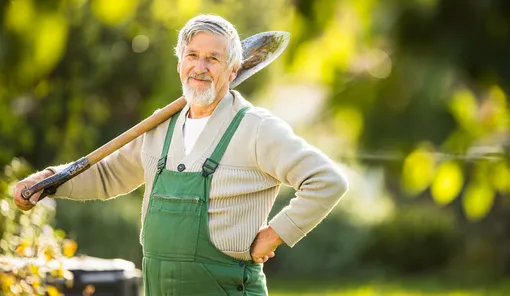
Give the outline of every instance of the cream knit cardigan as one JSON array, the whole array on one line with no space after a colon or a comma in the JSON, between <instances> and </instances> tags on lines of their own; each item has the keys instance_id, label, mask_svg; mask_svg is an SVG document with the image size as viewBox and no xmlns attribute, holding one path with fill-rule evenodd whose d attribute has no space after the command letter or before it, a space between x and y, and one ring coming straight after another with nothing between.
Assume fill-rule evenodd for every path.
<instances>
[{"instance_id":1,"label":"cream knit cardigan","mask_svg":"<svg viewBox=\"0 0 510 296\"><path fill-rule=\"evenodd\" d=\"M348 186L345 178L329 158L294 134L290 126L264 109L252 106L240 124L229 145L212 179L209 208L209 227L211 240L217 248L236 259L250 260L250 245L261 227L267 225L268 216L282 183L297 189L296 195L285 208L276 215L269 223L288 246L292 247L319 223L332 209L346 191ZM139 137L58 188L55 197L64 197L77 200L96 199L106 199L128 193L145 183L145 191L142 206L142 228L148 204L149 197L168 126L169 120ZM177 170L178 164L184 164L188 172L198 172L207 157L209 157L238 110L251 104L235 91L231 91L221 100L189 155L184 155L183 128L189 104L183 109L177 121L167 159L167 170ZM60 172L66 165L62 165L50 169Z\"/></svg>"}]
</instances>

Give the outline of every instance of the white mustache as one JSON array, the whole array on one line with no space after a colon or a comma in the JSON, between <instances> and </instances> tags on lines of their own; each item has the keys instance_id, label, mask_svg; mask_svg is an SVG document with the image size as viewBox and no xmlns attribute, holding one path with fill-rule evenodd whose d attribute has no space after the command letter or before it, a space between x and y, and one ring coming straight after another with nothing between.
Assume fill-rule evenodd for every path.
<instances>
[{"instance_id":1,"label":"white mustache","mask_svg":"<svg viewBox=\"0 0 510 296\"><path fill-rule=\"evenodd\" d=\"M187 80L189 80L189 78L192 78L201 80L212 81L212 77L208 76L210 75L202 74L197 74L193 72L187 75Z\"/></svg>"}]
</instances>

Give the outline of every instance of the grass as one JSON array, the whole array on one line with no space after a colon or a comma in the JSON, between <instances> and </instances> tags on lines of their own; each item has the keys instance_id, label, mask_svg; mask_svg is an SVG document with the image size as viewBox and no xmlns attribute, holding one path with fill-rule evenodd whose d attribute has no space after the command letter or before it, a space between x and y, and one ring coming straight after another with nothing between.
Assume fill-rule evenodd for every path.
<instances>
[{"instance_id":1,"label":"grass","mask_svg":"<svg viewBox=\"0 0 510 296\"><path fill-rule=\"evenodd\" d=\"M451 281L443 278L428 276L423 277L407 278L363 278L334 280L330 279L326 280L317 280L305 279L293 280L277 279L273 277L268 277L268 282L269 296L384 296L429 296L433 295L456 296L506 296L510 295L510 279L493 281L487 280L482 281L468 279ZM143 287L140 286L140 296L143 296Z\"/></svg>"},{"instance_id":2,"label":"grass","mask_svg":"<svg viewBox=\"0 0 510 296\"><path fill-rule=\"evenodd\" d=\"M510 280L493 282L484 282L464 280L462 281L450 281L443 279L427 277L421 278L393 279L369 279L315 280L274 280L268 279L269 296L287 296L291 295L314 296L334 296L338 295L353 296L423 296L436 295L463 296L510 295Z\"/></svg>"}]
</instances>

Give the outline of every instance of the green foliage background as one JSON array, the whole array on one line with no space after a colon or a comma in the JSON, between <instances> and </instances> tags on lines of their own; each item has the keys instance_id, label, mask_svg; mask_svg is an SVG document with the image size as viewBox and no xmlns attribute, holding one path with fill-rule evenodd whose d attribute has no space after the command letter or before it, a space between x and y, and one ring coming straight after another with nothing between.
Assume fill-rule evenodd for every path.
<instances>
[{"instance_id":1,"label":"green foliage background","mask_svg":"<svg viewBox=\"0 0 510 296\"><path fill-rule=\"evenodd\" d=\"M509 212L510 172L508 160L510 117L509 109L510 67L507 55L510 49L510 3L502 0L411 0L407 1L255 0L133 0L117 1L95 0L14 0L0 2L0 167L9 164L14 157L23 158L39 170L51 165L70 162L92 151L178 97L181 92L173 49L178 31L188 19L199 13L219 14L234 23L243 38L262 31L281 30L291 32L292 39L288 49L276 62L238 87L240 92L256 104L266 107L289 122L298 134L343 165L351 182L351 191L323 223L292 250L282 247L277 256L266 268L268 273L283 276L331 276L376 272L417 273L433 271L450 272L461 271L470 275L506 275L510 270ZM122 257L141 263L138 237L142 191L112 201L80 203L59 199L56 214L56 225L78 241L79 251L93 256ZM293 194L292 190L283 190L274 212L286 204Z\"/></svg>"}]
</instances>

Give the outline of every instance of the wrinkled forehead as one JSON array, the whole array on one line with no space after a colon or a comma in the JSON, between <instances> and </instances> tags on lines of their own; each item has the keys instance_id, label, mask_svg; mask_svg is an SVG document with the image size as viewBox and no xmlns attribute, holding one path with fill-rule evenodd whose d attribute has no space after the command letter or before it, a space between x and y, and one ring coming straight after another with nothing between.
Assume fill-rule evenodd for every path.
<instances>
[{"instance_id":1,"label":"wrinkled forehead","mask_svg":"<svg viewBox=\"0 0 510 296\"><path fill-rule=\"evenodd\" d=\"M192 35L190 39L185 43L184 50L185 53L194 52L205 53L216 56L226 56L228 53L228 41L226 37L220 35L205 31L199 31Z\"/></svg>"}]
</instances>

